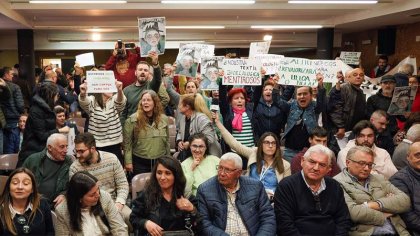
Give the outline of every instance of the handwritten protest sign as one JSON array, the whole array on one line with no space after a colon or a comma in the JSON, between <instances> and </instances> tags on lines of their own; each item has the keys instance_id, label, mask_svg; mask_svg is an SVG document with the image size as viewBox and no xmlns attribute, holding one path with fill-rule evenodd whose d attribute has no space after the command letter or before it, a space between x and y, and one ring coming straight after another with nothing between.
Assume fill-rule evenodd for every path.
<instances>
[{"instance_id":1,"label":"handwritten protest sign","mask_svg":"<svg viewBox=\"0 0 420 236\"><path fill-rule=\"evenodd\" d=\"M412 104L417 92L417 86L408 86L404 87L396 87L394 90L393 96L387 113L391 115L403 115L407 112L411 111Z\"/></svg>"},{"instance_id":2,"label":"handwritten protest sign","mask_svg":"<svg viewBox=\"0 0 420 236\"><path fill-rule=\"evenodd\" d=\"M277 72L277 68L278 68L280 64L280 60L285 57L283 55L267 54L258 54L251 57L254 59L261 61L261 66L266 70L266 74L274 74Z\"/></svg>"},{"instance_id":3,"label":"handwritten protest sign","mask_svg":"<svg viewBox=\"0 0 420 236\"><path fill-rule=\"evenodd\" d=\"M216 46L212 45L201 44L201 58L209 57L214 56L214 53L215 47Z\"/></svg>"},{"instance_id":4,"label":"handwritten protest sign","mask_svg":"<svg viewBox=\"0 0 420 236\"><path fill-rule=\"evenodd\" d=\"M262 42L254 42L250 44L249 58L251 58L255 55L260 54L267 54L269 50L271 41L266 41Z\"/></svg>"},{"instance_id":5,"label":"handwritten protest sign","mask_svg":"<svg viewBox=\"0 0 420 236\"><path fill-rule=\"evenodd\" d=\"M114 73L113 71L87 71L87 75L86 79L87 83L87 93L110 93L117 92L117 87L116 89Z\"/></svg>"},{"instance_id":6,"label":"handwritten protest sign","mask_svg":"<svg viewBox=\"0 0 420 236\"><path fill-rule=\"evenodd\" d=\"M153 51L158 53L158 55L164 54L165 49L166 35L166 21L165 17L157 17L153 18L138 18L139 35L140 41L140 49L142 57L146 57L149 52Z\"/></svg>"},{"instance_id":7,"label":"handwritten protest sign","mask_svg":"<svg viewBox=\"0 0 420 236\"><path fill-rule=\"evenodd\" d=\"M334 60L311 60L312 63L315 68L316 72L316 73L320 73L323 74L324 78L324 82L328 82L335 83L336 81L336 76L338 71L340 70L338 61Z\"/></svg>"},{"instance_id":8,"label":"handwritten protest sign","mask_svg":"<svg viewBox=\"0 0 420 236\"><path fill-rule=\"evenodd\" d=\"M224 59L222 63L222 67L224 71L224 74L222 82L225 85L261 85L261 63L254 59Z\"/></svg>"},{"instance_id":9,"label":"handwritten protest sign","mask_svg":"<svg viewBox=\"0 0 420 236\"><path fill-rule=\"evenodd\" d=\"M359 61L361 54L361 52L350 52L342 51L340 54L340 58L344 63L352 65L359 65Z\"/></svg>"},{"instance_id":10,"label":"handwritten protest sign","mask_svg":"<svg viewBox=\"0 0 420 236\"><path fill-rule=\"evenodd\" d=\"M91 53L86 53L78 55L76 55L76 62L79 63L80 67L89 66L95 65L94 59L94 55L93 52L89 52Z\"/></svg>"},{"instance_id":11,"label":"handwritten protest sign","mask_svg":"<svg viewBox=\"0 0 420 236\"><path fill-rule=\"evenodd\" d=\"M203 90L218 90L219 86L218 87L217 81L219 74L220 67L224 58L223 56L216 56L212 57L206 57L202 58L201 68L202 80L200 84L200 89Z\"/></svg>"}]
</instances>

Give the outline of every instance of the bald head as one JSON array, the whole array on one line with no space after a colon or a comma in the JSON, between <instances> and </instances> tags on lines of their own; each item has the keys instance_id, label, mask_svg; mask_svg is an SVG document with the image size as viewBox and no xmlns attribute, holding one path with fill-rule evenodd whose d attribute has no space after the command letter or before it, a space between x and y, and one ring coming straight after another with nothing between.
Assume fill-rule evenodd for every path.
<instances>
[{"instance_id":1,"label":"bald head","mask_svg":"<svg viewBox=\"0 0 420 236\"><path fill-rule=\"evenodd\" d=\"M420 171L420 141L416 142L415 142L410 146L407 158L409 165L414 169L418 171Z\"/></svg>"},{"instance_id":2,"label":"bald head","mask_svg":"<svg viewBox=\"0 0 420 236\"><path fill-rule=\"evenodd\" d=\"M57 76L56 72L55 72L52 70L47 70L45 73L45 78L46 80L50 80L54 82L55 84L57 81Z\"/></svg>"},{"instance_id":3,"label":"bald head","mask_svg":"<svg viewBox=\"0 0 420 236\"><path fill-rule=\"evenodd\" d=\"M359 68L356 68L352 70L351 69L350 73L347 78L348 82L355 86L360 87L361 85L364 81L364 77L365 75L363 69Z\"/></svg>"}]
</instances>

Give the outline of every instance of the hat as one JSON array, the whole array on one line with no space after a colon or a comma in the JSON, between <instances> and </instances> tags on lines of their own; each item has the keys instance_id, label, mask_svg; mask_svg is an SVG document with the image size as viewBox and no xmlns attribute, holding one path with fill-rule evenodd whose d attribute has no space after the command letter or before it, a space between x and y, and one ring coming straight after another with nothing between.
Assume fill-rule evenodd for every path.
<instances>
[{"instance_id":1,"label":"hat","mask_svg":"<svg viewBox=\"0 0 420 236\"><path fill-rule=\"evenodd\" d=\"M390 82L396 83L396 80L394 76L392 75L386 75L381 78L381 83Z\"/></svg>"},{"instance_id":2,"label":"hat","mask_svg":"<svg viewBox=\"0 0 420 236\"><path fill-rule=\"evenodd\" d=\"M143 31L146 32L150 30L154 30L158 32L162 32L164 31L160 30L158 23L159 22L154 21L150 21L146 23L145 23Z\"/></svg>"}]
</instances>

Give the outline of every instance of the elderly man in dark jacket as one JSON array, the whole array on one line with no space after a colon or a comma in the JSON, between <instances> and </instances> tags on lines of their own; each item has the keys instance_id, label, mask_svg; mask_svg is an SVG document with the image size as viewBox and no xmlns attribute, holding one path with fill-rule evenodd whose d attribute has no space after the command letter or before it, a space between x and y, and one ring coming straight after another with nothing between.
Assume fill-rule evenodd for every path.
<instances>
[{"instance_id":1,"label":"elderly man in dark jacket","mask_svg":"<svg viewBox=\"0 0 420 236\"><path fill-rule=\"evenodd\" d=\"M199 201L198 210L202 217L202 227L203 231L199 235L210 236L246 235L255 236L272 236L276 235L276 225L274 211L270 204L264 188L261 182L241 175L242 171L242 160L239 155L232 153L226 153L221 158L218 168L218 175L208 180L199 186L197 196Z\"/></svg>"},{"instance_id":2,"label":"elderly man in dark jacket","mask_svg":"<svg viewBox=\"0 0 420 236\"><path fill-rule=\"evenodd\" d=\"M420 234L420 173L420 142L415 142L410 146L409 153L407 158L409 165L403 169L402 169L390 178L390 182L398 188L405 193L410 196L411 202L411 207L409 211L400 215L412 235L419 236Z\"/></svg>"}]
</instances>

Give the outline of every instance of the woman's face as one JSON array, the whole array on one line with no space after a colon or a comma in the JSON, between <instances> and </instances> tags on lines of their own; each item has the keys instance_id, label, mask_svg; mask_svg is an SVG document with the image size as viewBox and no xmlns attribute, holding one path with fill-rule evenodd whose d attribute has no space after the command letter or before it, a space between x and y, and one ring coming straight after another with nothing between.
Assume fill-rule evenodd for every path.
<instances>
[{"instance_id":1,"label":"woman's face","mask_svg":"<svg viewBox=\"0 0 420 236\"><path fill-rule=\"evenodd\" d=\"M271 136L268 136L264 138L263 143L263 147L262 145L263 150L263 154L269 156L274 156L277 147L275 138Z\"/></svg>"},{"instance_id":2,"label":"woman's face","mask_svg":"<svg viewBox=\"0 0 420 236\"><path fill-rule=\"evenodd\" d=\"M185 90L187 94L193 94L197 93L197 88L194 82L191 81L187 83L186 86Z\"/></svg>"},{"instance_id":3,"label":"woman's face","mask_svg":"<svg viewBox=\"0 0 420 236\"><path fill-rule=\"evenodd\" d=\"M84 195L81 200L81 204L83 208L95 206L97 204L100 197L100 191L99 184L97 183L91 189L91 190Z\"/></svg>"},{"instance_id":4,"label":"woman's face","mask_svg":"<svg viewBox=\"0 0 420 236\"><path fill-rule=\"evenodd\" d=\"M193 60L192 56L188 55L184 55L186 56L183 56L181 62L181 66L185 69L189 69L191 68L193 64Z\"/></svg>"},{"instance_id":5,"label":"woman's face","mask_svg":"<svg viewBox=\"0 0 420 236\"><path fill-rule=\"evenodd\" d=\"M190 109L188 105L184 105L182 100L179 102L178 109L180 113L185 115L186 112Z\"/></svg>"},{"instance_id":6,"label":"woman's face","mask_svg":"<svg viewBox=\"0 0 420 236\"><path fill-rule=\"evenodd\" d=\"M231 102L231 106L236 109L244 109L245 107L245 98L243 94L241 93L237 93L233 95Z\"/></svg>"},{"instance_id":7,"label":"woman's face","mask_svg":"<svg viewBox=\"0 0 420 236\"><path fill-rule=\"evenodd\" d=\"M12 177L9 188L12 200L21 200L28 199L32 192L33 192L32 185L33 184L31 179L29 175L23 172L16 174Z\"/></svg>"},{"instance_id":8,"label":"woman's face","mask_svg":"<svg viewBox=\"0 0 420 236\"><path fill-rule=\"evenodd\" d=\"M266 102L271 102L272 100L272 98L273 86L269 85L266 85L263 90L263 100Z\"/></svg>"},{"instance_id":9,"label":"woman's face","mask_svg":"<svg viewBox=\"0 0 420 236\"><path fill-rule=\"evenodd\" d=\"M56 125L59 127L63 127L65 123L65 113L63 112L59 112L61 113L57 113L56 116Z\"/></svg>"},{"instance_id":10,"label":"woman's face","mask_svg":"<svg viewBox=\"0 0 420 236\"><path fill-rule=\"evenodd\" d=\"M141 105L143 110L146 114L148 113L152 113L154 108L154 102L150 94L148 93L147 93L143 95L141 101Z\"/></svg>"},{"instance_id":11,"label":"woman's face","mask_svg":"<svg viewBox=\"0 0 420 236\"><path fill-rule=\"evenodd\" d=\"M174 180L175 178L171 170L168 169L161 164L158 164L156 172L156 178L162 190L172 190L174 184Z\"/></svg>"},{"instance_id":12,"label":"woman's face","mask_svg":"<svg viewBox=\"0 0 420 236\"><path fill-rule=\"evenodd\" d=\"M419 86L419 82L417 81L416 77L410 77L409 80L409 86Z\"/></svg>"},{"instance_id":13,"label":"woman's face","mask_svg":"<svg viewBox=\"0 0 420 236\"><path fill-rule=\"evenodd\" d=\"M396 102L397 107L401 109L405 109L409 106L410 100L411 99L407 96L402 96L398 98Z\"/></svg>"},{"instance_id":14,"label":"woman's face","mask_svg":"<svg viewBox=\"0 0 420 236\"><path fill-rule=\"evenodd\" d=\"M218 77L218 69L213 67L209 68L208 68L206 72L206 76L209 80L214 81L216 81Z\"/></svg>"},{"instance_id":15,"label":"woman's face","mask_svg":"<svg viewBox=\"0 0 420 236\"><path fill-rule=\"evenodd\" d=\"M157 46L159 42L160 38L160 33L158 31L154 30L150 30L146 32L145 39L147 43L153 47Z\"/></svg>"},{"instance_id":16,"label":"woman's face","mask_svg":"<svg viewBox=\"0 0 420 236\"><path fill-rule=\"evenodd\" d=\"M206 150L207 147L206 146L204 140L200 139L195 139L191 142L190 146L193 158L196 159L196 158L200 158L204 157Z\"/></svg>"}]
</instances>

